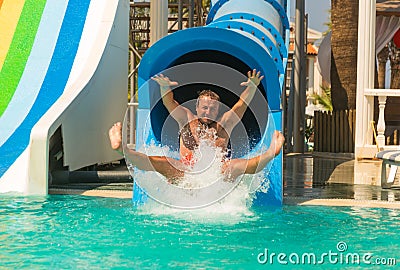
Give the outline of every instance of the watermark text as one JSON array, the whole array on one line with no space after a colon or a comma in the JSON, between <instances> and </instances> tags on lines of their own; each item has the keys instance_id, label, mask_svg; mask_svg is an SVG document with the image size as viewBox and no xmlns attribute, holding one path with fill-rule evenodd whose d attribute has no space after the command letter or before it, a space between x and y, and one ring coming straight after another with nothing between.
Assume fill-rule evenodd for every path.
<instances>
[{"instance_id":1,"label":"watermark text","mask_svg":"<svg viewBox=\"0 0 400 270\"><path fill-rule=\"evenodd\" d=\"M308 265L333 264L352 265L376 265L395 266L397 262L396 258L390 257L380 257L376 256L371 252L362 253L352 252L347 252L348 248L346 242L341 241L337 243L335 250L328 250L327 252L319 253L310 252L296 253L272 252L266 248L262 252L257 255L257 260L259 264L280 264L285 265L290 264L297 265L301 264Z\"/></svg>"}]
</instances>

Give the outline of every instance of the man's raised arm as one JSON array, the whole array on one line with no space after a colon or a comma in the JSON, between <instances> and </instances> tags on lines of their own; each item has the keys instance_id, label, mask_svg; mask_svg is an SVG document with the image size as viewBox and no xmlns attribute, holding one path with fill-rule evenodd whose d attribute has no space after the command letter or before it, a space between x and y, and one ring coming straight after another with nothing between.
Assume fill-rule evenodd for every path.
<instances>
[{"instance_id":1,"label":"man's raised arm","mask_svg":"<svg viewBox=\"0 0 400 270\"><path fill-rule=\"evenodd\" d=\"M241 95L237 103L233 106L231 110L227 111L221 118L221 123L225 129L231 131L239 123L245 112L249 104L253 98L257 90L257 87L260 83L264 76L260 76L260 71L257 72L254 68L253 71L248 71L248 80L239 84L242 86L247 86Z\"/></svg>"},{"instance_id":2,"label":"man's raised arm","mask_svg":"<svg viewBox=\"0 0 400 270\"><path fill-rule=\"evenodd\" d=\"M180 105L174 98L173 93L171 89L172 86L176 86L179 84L174 81L170 81L170 79L164 75L160 74L155 76L151 78L158 83L160 87L160 91L163 103L173 118L182 126L186 124L188 120L188 114L190 111L186 108Z\"/></svg>"}]
</instances>

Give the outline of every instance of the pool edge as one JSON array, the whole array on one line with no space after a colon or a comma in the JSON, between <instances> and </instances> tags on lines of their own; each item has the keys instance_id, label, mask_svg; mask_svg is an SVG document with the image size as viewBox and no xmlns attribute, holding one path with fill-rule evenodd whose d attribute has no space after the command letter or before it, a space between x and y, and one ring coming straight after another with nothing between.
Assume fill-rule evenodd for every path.
<instances>
[{"instance_id":1,"label":"pool edge","mask_svg":"<svg viewBox=\"0 0 400 270\"><path fill-rule=\"evenodd\" d=\"M400 202L395 201L369 200L345 199L332 198L330 199L316 199L300 197L283 197L283 205L315 206L334 206L355 207L378 208L396 209L400 209ZM49 195L81 195L86 196L105 197L110 198L131 199L133 194L132 195L132 191L116 190L95 190L73 189L63 189L53 188L49 190Z\"/></svg>"},{"instance_id":2,"label":"pool edge","mask_svg":"<svg viewBox=\"0 0 400 270\"><path fill-rule=\"evenodd\" d=\"M336 198L328 199L317 199L297 197L284 197L284 204L287 205L313 206L344 206L351 207L355 206L355 207L378 208L400 209L400 202L396 201L371 200L344 199L334 199Z\"/></svg>"}]
</instances>

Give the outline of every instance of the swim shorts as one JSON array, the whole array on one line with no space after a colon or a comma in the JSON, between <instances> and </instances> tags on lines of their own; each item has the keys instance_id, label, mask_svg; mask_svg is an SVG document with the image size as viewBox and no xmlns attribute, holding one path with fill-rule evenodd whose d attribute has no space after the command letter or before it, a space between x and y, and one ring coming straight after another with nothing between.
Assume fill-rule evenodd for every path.
<instances>
[{"instance_id":1,"label":"swim shorts","mask_svg":"<svg viewBox=\"0 0 400 270\"><path fill-rule=\"evenodd\" d=\"M192 166L193 166L195 161L194 158L193 153L190 153L186 155L187 156L182 157L182 161L185 165Z\"/></svg>"}]
</instances>

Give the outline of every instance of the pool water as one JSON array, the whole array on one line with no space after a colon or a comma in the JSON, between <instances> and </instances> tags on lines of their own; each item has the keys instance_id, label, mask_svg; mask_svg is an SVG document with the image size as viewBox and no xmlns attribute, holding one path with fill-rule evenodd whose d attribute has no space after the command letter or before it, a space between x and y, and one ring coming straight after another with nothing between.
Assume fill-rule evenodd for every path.
<instances>
[{"instance_id":1,"label":"pool water","mask_svg":"<svg viewBox=\"0 0 400 270\"><path fill-rule=\"evenodd\" d=\"M148 206L144 208L133 208L132 200L90 197L71 195L54 195L43 197L26 197L1 195L0 200L0 268L11 269L20 268L39 269L111 269L262 269L273 268L280 269L286 263L286 267L298 269L313 268L361 268L374 265L378 269L381 265L400 264L400 210L344 207L292 206L288 205L274 209L263 209L245 208L224 210L223 206L214 208L222 211L197 210L193 211L180 211L160 206ZM345 259L349 253L359 256L360 262ZM279 252L283 254L277 261ZM316 255L314 262L311 253Z\"/></svg>"}]
</instances>

